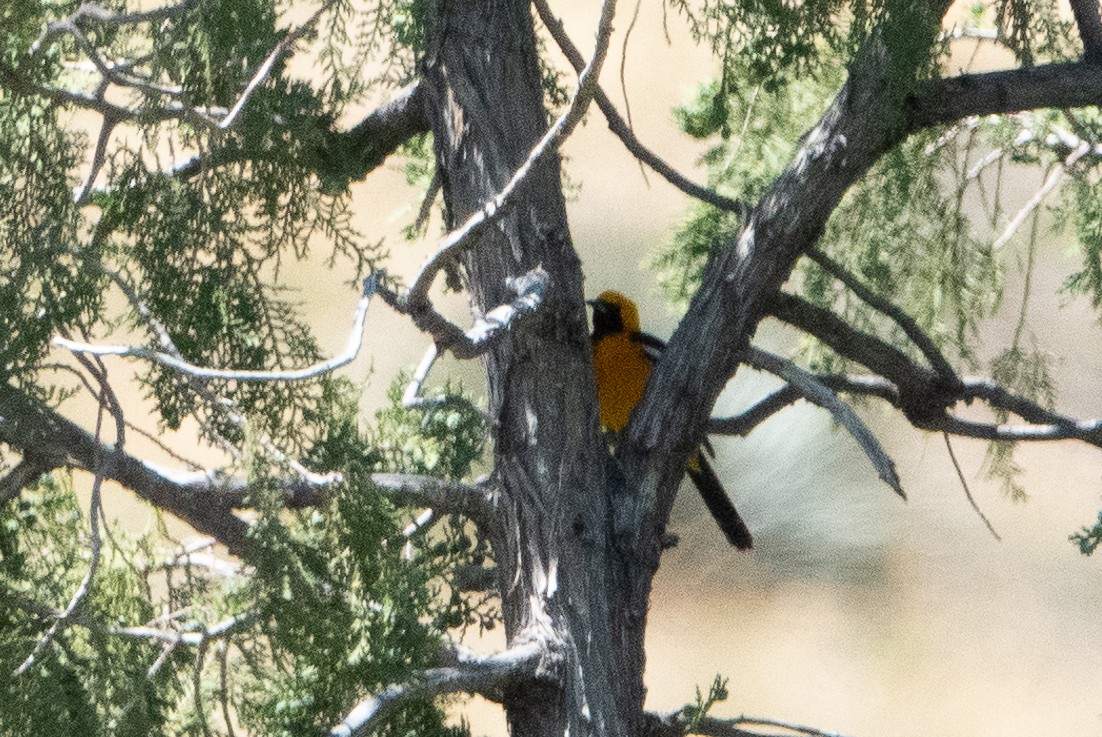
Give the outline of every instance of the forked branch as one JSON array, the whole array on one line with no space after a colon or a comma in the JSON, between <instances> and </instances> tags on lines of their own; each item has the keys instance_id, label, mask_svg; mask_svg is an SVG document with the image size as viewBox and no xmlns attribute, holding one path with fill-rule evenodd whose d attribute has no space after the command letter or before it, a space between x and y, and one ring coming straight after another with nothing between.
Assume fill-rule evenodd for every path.
<instances>
[{"instance_id":1,"label":"forked branch","mask_svg":"<svg viewBox=\"0 0 1102 737\"><path fill-rule=\"evenodd\" d=\"M849 405L840 399L837 394L811 374L786 359L751 347L743 353L746 363L754 368L772 373L783 379L809 401L829 411L835 420L847 430L858 443L877 471L879 477L901 497L906 498L893 462L876 437Z\"/></svg>"},{"instance_id":2,"label":"forked branch","mask_svg":"<svg viewBox=\"0 0 1102 737\"><path fill-rule=\"evenodd\" d=\"M528 642L486 658L466 657L453 666L422 671L404 683L390 686L363 700L352 709L342 722L330 731L330 737L355 737L366 734L382 725L400 706L411 701L429 699L450 693L487 693L500 690L507 685L514 686L526 680L536 678L539 671L547 669L554 659L554 655L539 642Z\"/></svg>"},{"instance_id":3,"label":"forked branch","mask_svg":"<svg viewBox=\"0 0 1102 737\"><path fill-rule=\"evenodd\" d=\"M637 138L631 127L619 113L608 95L598 85L594 94L595 101L608 122L609 128L638 160L650 167L671 184L686 194L724 210L737 213L743 222L749 217L749 206L744 202L727 197L711 189L694 183L683 175L648 148ZM577 73L581 72L585 65L583 57L566 32L562 22L552 12L546 0L533 0L533 4L542 22Z\"/></svg>"},{"instance_id":4,"label":"forked branch","mask_svg":"<svg viewBox=\"0 0 1102 737\"><path fill-rule=\"evenodd\" d=\"M550 282L550 275L538 266L521 277L509 280L509 286L517 296L512 302L501 305L476 320L473 326L465 332L437 311L428 300L421 303L410 302L386 287L379 287L380 296L392 307L400 313L409 315L418 328L433 338L437 351L447 350L460 359L475 358L489 351L497 340L501 339L514 321L535 312L542 303ZM435 354L428 361L435 360Z\"/></svg>"},{"instance_id":5,"label":"forked branch","mask_svg":"<svg viewBox=\"0 0 1102 737\"><path fill-rule=\"evenodd\" d=\"M376 278L373 274L364 280L363 295L357 306L353 316L353 325L344 350L337 356L305 368L293 370L242 370L201 367L189 362L172 352L157 351L142 347L119 345L99 345L69 340L61 337L55 337L52 344L78 354L102 355L114 355L139 358L160 364L193 378L244 381L299 381L317 377L330 372L353 361L362 346L366 316L372 297L376 291Z\"/></svg>"}]
</instances>

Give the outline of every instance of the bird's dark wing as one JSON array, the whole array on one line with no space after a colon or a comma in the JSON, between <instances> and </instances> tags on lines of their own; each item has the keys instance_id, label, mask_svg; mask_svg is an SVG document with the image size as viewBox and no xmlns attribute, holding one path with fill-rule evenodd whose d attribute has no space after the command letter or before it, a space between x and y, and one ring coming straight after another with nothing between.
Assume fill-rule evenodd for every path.
<instances>
[{"instance_id":1,"label":"bird's dark wing","mask_svg":"<svg viewBox=\"0 0 1102 737\"><path fill-rule=\"evenodd\" d=\"M666 346L665 342L659 338L650 334L639 331L631 333L631 340L643 347L645 353L652 363L657 363Z\"/></svg>"}]
</instances>

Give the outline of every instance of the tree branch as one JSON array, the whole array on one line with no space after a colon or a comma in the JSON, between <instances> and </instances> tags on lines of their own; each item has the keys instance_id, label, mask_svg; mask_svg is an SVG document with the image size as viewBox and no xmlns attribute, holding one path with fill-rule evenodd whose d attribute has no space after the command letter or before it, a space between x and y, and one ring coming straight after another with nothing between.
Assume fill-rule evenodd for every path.
<instances>
[{"instance_id":1,"label":"tree branch","mask_svg":"<svg viewBox=\"0 0 1102 737\"><path fill-rule=\"evenodd\" d=\"M5 476L0 481L0 507L18 496L24 488L34 483L44 474L56 468L38 458L29 450L23 450L23 457L15 467Z\"/></svg>"},{"instance_id":2,"label":"tree branch","mask_svg":"<svg viewBox=\"0 0 1102 737\"><path fill-rule=\"evenodd\" d=\"M1098 0L1070 0L1071 9L1084 47L1084 61L1093 64L1102 63L1102 17L1100 13Z\"/></svg>"},{"instance_id":3,"label":"tree branch","mask_svg":"<svg viewBox=\"0 0 1102 737\"><path fill-rule=\"evenodd\" d=\"M806 399L830 412L836 422L847 429L858 443L877 471L879 477L902 498L906 499L893 462L876 437L849 405L839 399L837 395L813 375L785 359L751 347L744 354L746 362L754 368L772 373L783 379L800 392Z\"/></svg>"},{"instance_id":4,"label":"tree branch","mask_svg":"<svg viewBox=\"0 0 1102 737\"><path fill-rule=\"evenodd\" d=\"M932 371L916 365L903 352L879 338L858 330L834 313L787 293L778 292L767 308L771 315L816 337L840 355L863 365L892 382L898 389L901 408L910 419L941 416L960 394L959 378L949 382Z\"/></svg>"},{"instance_id":5,"label":"tree branch","mask_svg":"<svg viewBox=\"0 0 1102 737\"><path fill-rule=\"evenodd\" d=\"M78 354L130 356L147 360L166 366L191 377L202 379L217 379L241 381L298 381L313 378L331 372L355 359L362 345L366 315L376 288L376 276L372 275L364 279L363 295L354 312L353 325L344 351L333 358L302 369L290 370L238 370L199 367L171 353L151 350L147 348L121 345L98 345L73 341L58 336L53 339L52 344Z\"/></svg>"},{"instance_id":6,"label":"tree branch","mask_svg":"<svg viewBox=\"0 0 1102 737\"><path fill-rule=\"evenodd\" d=\"M793 404L803 397L800 391L790 384L785 386L769 395L739 415L723 418L710 418L707 427L707 434L731 435L744 436L778 412Z\"/></svg>"},{"instance_id":7,"label":"tree branch","mask_svg":"<svg viewBox=\"0 0 1102 737\"><path fill-rule=\"evenodd\" d=\"M423 107L424 94L419 83L414 83L401 91L391 100L376 109L349 131L330 133L316 151L319 175L336 174L351 180L362 180L405 142L414 136L429 130ZM215 167L247 160L250 156L244 150L235 146L228 146L192 158L169 172L169 176L187 180Z\"/></svg>"},{"instance_id":8,"label":"tree branch","mask_svg":"<svg viewBox=\"0 0 1102 737\"><path fill-rule=\"evenodd\" d=\"M505 335L512 322L534 312L543 302L550 280L550 275L539 266L520 277L510 280L508 285L517 295L516 299L509 303L501 305L475 321L473 326L466 331L448 320L434 308L427 299L420 303L413 302L385 287L379 287L380 296L399 313L409 315L418 328L433 338L438 350L449 350L459 359L475 358L486 353Z\"/></svg>"},{"instance_id":9,"label":"tree branch","mask_svg":"<svg viewBox=\"0 0 1102 737\"><path fill-rule=\"evenodd\" d=\"M1084 155L1091 151L1092 147L1087 141L1081 141L1077 147L1068 155L1062 164L1052 169L1041 186L1012 219L1004 231L992 244L993 250L998 250L1008 242L1027 219L1061 181L1067 170Z\"/></svg>"},{"instance_id":10,"label":"tree branch","mask_svg":"<svg viewBox=\"0 0 1102 737\"><path fill-rule=\"evenodd\" d=\"M956 374L944 355L910 315L893 303L877 294L867 287L854 275L817 248L810 248L806 255L827 272L843 283L863 301L895 322L926 358L932 369L948 381L958 381Z\"/></svg>"},{"instance_id":11,"label":"tree branch","mask_svg":"<svg viewBox=\"0 0 1102 737\"><path fill-rule=\"evenodd\" d=\"M119 13L106 9L94 2L83 2L77 10L65 19L48 24L39 37L32 45L28 52L32 56L36 54L43 44L51 36L64 31L83 18L91 18L103 24L115 26L133 25L179 17L199 4L200 0L181 0L181 2L156 8L146 11Z\"/></svg>"},{"instance_id":12,"label":"tree branch","mask_svg":"<svg viewBox=\"0 0 1102 737\"><path fill-rule=\"evenodd\" d=\"M455 666L425 670L403 684L393 685L363 700L352 709L342 722L331 730L330 737L354 737L365 734L381 726L400 706L411 701L428 699L451 693L477 693L490 692L537 677L554 663L555 658L541 643L531 642L516 646L487 658L466 657Z\"/></svg>"},{"instance_id":13,"label":"tree branch","mask_svg":"<svg viewBox=\"0 0 1102 737\"><path fill-rule=\"evenodd\" d=\"M984 524L996 541L1001 541L1001 537L997 532L988 518L980 508L972 494L959 461L954 450L948 432L942 432L942 436L949 456L952 464L956 472L967 500L974 511Z\"/></svg>"},{"instance_id":14,"label":"tree branch","mask_svg":"<svg viewBox=\"0 0 1102 737\"><path fill-rule=\"evenodd\" d=\"M481 480L471 485L433 477L409 474L373 473L370 479L375 486L387 492L392 502L398 506L429 507L442 514L458 514L471 520L484 532L490 533L499 523L494 512L494 494L487 480Z\"/></svg>"},{"instance_id":15,"label":"tree branch","mask_svg":"<svg viewBox=\"0 0 1102 737\"><path fill-rule=\"evenodd\" d=\"M349 171L350 178L360 180L379 165L403 143L415 135L429 131L429 123L424 111L424 96L420 83L414 83L403 90L393 99L375 110L349 131L338 135L342 149L345 145L351 154L345 166L355 165Z\"/></svg>"},{"instance_id":16,"label":"tree branch","mask_svg":"<svg viewBox=\"0 0 1102 737\"><path fill-rule=\"evenodd\" d=\"M727 197L709 188L696 184L685 177L639 141L629 124L621 117L612 101L601 87L596 87L594 99L607 121L610 129L634 156L684 193L721 209L737 213L744 223L749 214L749 206L744 202ZM575 71L580 73L585 65L582 55L566 33L563 24L552 12L546 0L533 0L533 4L541 20Z\"/></svg>"},{"instance_id":17,"label":"tree branch","mask_svg":"<svg viewBox=\"0 0 1102 737\"><path fill-rule=\"evenodd\" d=\"M966 117L1009 113L1046 108L1074 108L1102 104L1102 66L1083 62L1065 62L1011 70L962 75L934 80L924 84L905 101L906 129L911 132L924 128L956 121Z\"/></svg>"},{"instance_id":18,"label":"tree branch","mask_svg":"<svg viewBox=\"0 0 1102 737\"><path fill-rule=\"evenodd\" d=\"M657 737L681 737L688 734L701 735L708 737L779 737L776 731L762 732L748 730L743 727L767 727L773 730L779 729L792 735L801 735L805 737L843 737L837 733L826 732L815 728L771 719L754 718L745 716L727 719L713 717L706 715L694 720L686 708L664 713L647 712L645 715L653 734Z\"/></svg>"},{"instance_id":19,"label":"tree branch","mask_svg":"<svg viewBox=\"0 0 1102 737\"><path fill-rule=\"evenodd\" d=\"M684 462L700 441L716 399L736 370L738 361L772 299L802 253L814 245L847 189L905 136L908 129L908 79L914 79L924 56L913 51L934 46L941 31L941 19L950 2L900 1L872 33L849 65L848 79L815 126L804 137L793 159L762 195L740 234L716 244L715 255L705 268L701 284L647 386L620 451L629 487L639 489L639 500L632 524L635 529L654 530L659 538L672 508ZM648 556L660 555L657 543L646 553L644 567L654 564ZM911 86L924 89L916 80Z\"/></svg>"},{"instance_id":20,"label":"tree branch","mask_svg":"<svg viewBox=\"0 0 1102 737\"><path fill-rule=\"evenodd\" d=\"M197 530L216 538L236 554L241 554L246 546L246 523L232 514L231 510L214 491L211 478L205 474L172 473L143 462L122 451L98 441L93 435L34 398L6 383L0 383L0 440L22 451L31 450L37 458L54 467L71 466L95 472L132 490L141 498L185 520Z\"/></svg>"}]
</instances>

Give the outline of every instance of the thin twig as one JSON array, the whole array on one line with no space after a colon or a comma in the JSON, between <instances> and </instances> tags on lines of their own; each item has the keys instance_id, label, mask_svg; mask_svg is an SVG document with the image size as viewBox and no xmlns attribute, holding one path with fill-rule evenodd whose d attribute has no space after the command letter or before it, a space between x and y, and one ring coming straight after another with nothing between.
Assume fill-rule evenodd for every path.
<instances>
[{"instance_id":1,"label":"thin twig","mask_svg":"<svg viewBox=\"0 0 1102 737\"><path fill-rule=\"evenodd\" d=\"M88 569L66 607L42 636L37 641L32 651L22 663L12 672L12 678L18 678L35 664L43 655L50 644L63 628L74 616L90 590L101 560L102 539L100 533L100 507L102 503L101 493L104 476L101 466L102 462L97 464L93 481L89 508L90 538L90 559ZM106 387L101 383L101 392L94 436L98 442L101 433L104 415L107 408ZM116 449L120 451L123 440L122 430L117 428Z\"/></svg>"},{"instance_id":2,"label":"thin twig","mask_svg":"<svg viewBox=\"0 0 1102 737\"><path fill-rule=\"evenodd\" d=\"M1010 240L1029 216L1044 200L1053 189L1059 184L1067 169L1092 149L1091 145L1083 140L1068 156L1061 166L1054 168L1048 175L1042 185L1032 197L1027 201L1010 222L1002 234L992 244L992 250L998 250Z\"/></svg>"},{"instance_id":3,"label":"thin twig","mask_svg":"<svg viewBox=\"0 0 1102 737\"><path fill-rule=\"evenodd\" d=\"M843 283L863 301L895 322L922 353L930 364L932 369L947 380L958 381L955 371L933 341L909 314L888 300L875 293L861 282L858 278L817 248L812 248L807 251L807 256L823 269Z\"/></svg>"},{"instance_id":4,"label":"thin twig","mask_svg":"<svg viewBox=\"0 0 1102 737\"><path fill-rule=\"evenodd\" d=\"M628 129L635 130L626 82L626 71L628 47L633 32L639 18L642 0L636 0L635 8L628 26L625 32L622 44L619 74L620 85L625 107L625 112ZM649 185L645 167L642 161L637 159L638 164L644 181Z\"/></svg>"},{"instance_id":5,"label":"thin twig","mask_svg":"<svg viewBox=\"0 0 1102 737\"><path fill-rule=\"evenodd\" d=\"M285 53L301 38L312 29L320 17L335 4L338 0L327 0L307 21L288 33L275 47L266 59L258 68L237 101L224 118L217 126L224 131L232 126L247 103L252 94L269 75L275 63Z\"/></svg>"},{"instance_id":6,"label":"thin twig","mask_svg":"<svg viewBox=\"0 0 1102 737\"><path fill-rule=\"evenodd\" d=\"M688 195L726 211L737 213L742 221L747 223L750 209L746 203L720 194L714 190L692 182L640 142L633 132L630 125L620 116L608 95L599 86L595 93L595 100L606 119L610 129L631 153L674 186ZM566 33L563 24L552 12L546 0L533 0L533 4L541 20L555 41L576 71L581 71L585 62L580 52Z\"/></svg>"},{"instance_id":7,"label":"thin twig","mask_svg":"<svg viewBox=\"0 0 1102 737\"><path fill-rule=\"evenodd\" d=\"M373 274L364 280L363 296L357 306L353 319L353 326L345 349L337 356L305 368L293 370L241 370L208 368L197 366L172 354L141 347L121 345L101 345L72 341L62 337L54 337L53 344L77 354L84 353L97 356L114 355L144 359L166 366L186 375L201 379L217 379L243 381L298 381L313 378L332 371L353 361L358 354L363 342L365 320L371 298L375 292L376 278Z\"/></svg>"},{"instance_id":8,"label":"thin twig","mask_svg":"<svg viewBox=\"0 0 1102 737\"><path fill-rule=\"evenodd\" d=\"M974 498L969 487L961 467L951 443L948 432L943 431L942 434L946 447L963 489L966 497L969 503L975 512L983 522L995 540L1001 541L1000 535L998 534L989 520L980 508Z\"/></svg>"}]
</instances>

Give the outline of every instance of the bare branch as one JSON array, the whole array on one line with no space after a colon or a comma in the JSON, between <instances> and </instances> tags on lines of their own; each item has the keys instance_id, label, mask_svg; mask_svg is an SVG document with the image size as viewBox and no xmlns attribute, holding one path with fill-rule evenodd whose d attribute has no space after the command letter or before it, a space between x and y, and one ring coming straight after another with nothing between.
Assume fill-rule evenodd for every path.
<instances>
[{"instance_id":1,"label":"bare branch","mask_svg":"<svg viewBox=\"0 0 1102 737\"><path fill-rule=\"evenodd\" d=\"M569 136L583 117L594 94L601 69L607 53L615 7L615 0L604 0L597 31L594 52L589 62L579 75L577 90L567 108L534 147L525 161L498 194L486 201L480 209L471 215L464 224L447 235L440 243L436 251L423 266L402 301L417 309L428 303L428 291L437 274L451 258L474 243L482 231L499 220L511 205L514 194L530 172L555 152Z\"/></svg>"},{"instance_id":2,"label":"bare branch","mask_svg":"<svg viewBox=\"0 0 1102 737\"><path fill-rule=\"evenodd\" d=\"M943 415L946 408L952 405L960 395L961 389L959 381L945 381L943 377L911 361L903 352L881 339L853 328L849 323L830 311L813 305L803 299L778 291L768 306L769 314L816 337L840 355L862 364L894 384L898 391L899 406L912 422Z\"/></svg>"},{"instance_id":3,"label":"bare branch","mask_svg":"<svg viewBox=\"0 0 1102 737\"><path fill-rule=\"evenodd\" d=\"M352 328L344 351L331 359L298 370L241 370L206 368L194 365L173 354L141 347L118 345L98 345L73 341L60 337L55 337L52 344L78 354L83 353L100 356L113 355L141 358L166 366L186 375L201 379L218 379L242 381L298 381L313 378L332 371L353 361L358 354L363 342L364 325L371 298L376 290L376 276L372 275L364 280L363 295L354 312Z\"/></svg>"},{"instance_id":4,"label":"bare branch","mask_svg":"<svg viewBox=\"0 0 1102 737\"><path fill-rule=\"evenodd\" d=\"M205 643L227 637L234 633L237 629L252 622L255 616L252 612L229 617L211 626L198 631L184 632L147 626L114 627L107 631L111 634L141 639L147 639L173 645L182 644L190 646L199 647Z\"/></svg>"},{"instance_id":5,"label":"bare branch","mask_svg":"<svg viewBox=\"0 0 1102 737\"><path fill-rule=\"evenodd\" d=\"M793 404L803 396L793 385L789 384L772 393L744 412L734 417L720 418L710 418L707 430L708 434L732 435L744 436L778 412Z\"/></svg>"},{"instance_id":6,"label":"bare branch","mask_svg":"<svg viewBox=\"0 0 1102 737\"><path fill-rule=\"evenodd\" d=\"M912 362L894 346L854 328L836 315L790 295L779 292L769 308L772 315L815 336L845 358L859 362L883 377L863 379L859 382L850 377L823 377L835 391L878 396L899 408L915 427L986 440L1037 441L1076 439L1102 448L1102 420L1076 420L1044 408L1039 404L988 379L966 378L955 383L948 383L932 372ZM989 424L966 420L947 413L958 401L971 402L981 398L991 407L1018 415L1031 425Z\"/></svg>"},{"instance_id":7,"label":"bare branch","mask_svg":"<svg viewBox=\"0 0 1102 737\"><path fill-rule=\"evenodd\" d=\"M823 269L843 283L863 301L895 322L919 349L929 362L933 370L949 381L958 381L955 372L945 357L932 340L919 326L913 317L893 303L877 294L863 284L858 278L817 248L810 248L806 255Z\"/></svg>"},{"instance_id":8,"label":"bare branch","mask_svg":"<svg viewBox=\"0 0 1102 737\"><path fill-rule=\"evenodd\" d=\"M798 390L809 401L828 410L839 424L846 428L858 443L877 471L879 477L902 498L906 498L893 462L875 436L854 411L831 390L816 379L814 375L800 368L790 361L754 348L749 348L744 354L746 362L752 367L772 373L783 379Z\"/></svg>"},{"instance_id":9,"label":"bare branch","mask_svg":"<svg viewBox=\"0 0 1102 737\"><path fill-rule=\"evenodd\" d=\"M1102 63L1102 17L1100 13L1098 0L1070 0L1071 9L1084 47L1084 59L1087 63L1096 64Z\"/></svg>"},{"instance_id":10,"label":"bare branch","mask_svg":"<svg viewBox=\"0 0 1102 737\"><path fill-rule=\"evenodd\" d=\"M331 730L330 737L352 737L366 734L381 725L400 706L411 701L431 698L450 693L479 693L498 689L506 685L537 677L539 671L548 667L548 661L555 659L540 642L528 642L486 658L469 657L452 667L430 669L422 672L406 683L385 688L376 695L363 700L352 709L342 722Z\"/></svg>"},{"instance_id":11,"label":"bare branch","mask_svg":"<svg viewBox=\"0 0 1102 737\"><path fill-rule=\"evenodd\" d=\"M996 541L1001 541L1001 537L996 531L987 517L979 507L974 498L969 487L960 464L957 458L948 433L943 431L942 434L949 456L960 481L966 497L969 503L975 512L987 528Z\"/></svg>"},{"instance_id":12,"label":"bare branch","mask_svg":"<svg viewBox=\"0 0 1102 737\"><path fill-rule=\"evenodd\" d=\"M975 74L967 74L930 81L906 100L907 128L911 131L955 121L974 115L983 116L1046 108L1072 108L1097 105L1102 98L1102 66L1080 62L1070 62Z\"/></svg>"},{"instance_id":13,"label":"bare branch","mask_svg":"<svg viewBox=\"0 0 1102 737\"><path fill-rule=\"evenodd\" d=\"M964 380L963 401L969 401L978 398L987 402L990 406L1010 412L1035 425L1052 425L1055 433L1064 432L1069 433L1063 437L1075 438L1102 447L1102 420L1078 421L1047 409L1030 399L1008 389L990 379L978 378L969 378ZM1057 436L1043 439L1062 439Z\"/></svg>"},{"instance_id":14,"label":"bare branch","mask_svg":"<svg viewBox=\"0 0 1102 737\"><path fill-rule=\"evenodd\" d=\"M520 277L509 280L509 286L518 295L514 301L499 306L475 321L474 325L465 332L438 312L427 300L420 303L405 300L399 295L385 287L379 287L379 294L388 304L401 313L410 315L418 328L433 337L437 348L451 351L457 358L466 359L478 357L491 349L497 340L504 336L512 322L536 311L543 302L550 280L549 274L541 267L537 267Z\"/></svg>"},{"instance_id":15,"label":"bare branch","mask_svg":"<svg viewBox=\"0 0 1102 737\"><path fill-rule=\"evenodd\" d=\"M724 210L737 213L743 222L749 217L749 206L744 202L729 198L709 188L693 183L645 146L635 135L630 125L621 117L612 101L601 87L596 87L595 101L605 117L611 130L631 153L674 186L690 196ZM533 4L541 20L576 72L581 72L584 66L584 59L565 31L563 24L552 12L546 0L533 0Z\"/></svg>"},{"instance_id":16,"label":"bare branch","mask_svg":"<svg viewBox=\"0 0 1102 737\"><path fill-rule=\"evenodd\" d=\"M472 485L432 477L407 474L373 473L370 479L375 486L387 492L392 502L399 506L428 507L442 514L458 514L471 520L485 532L490 532L498 522L494 513L494 493L485 478Z\"/></svg>"},{"instance_id":17,"label":"bare branch","mask_svg":"<svg viewBox=\"0 0 1102 737\"><path fill-rule=\"evenodd\" d=\"M997 250L1008 242L1027 219L1061 181L1067 169L1092 149L1091 145L1083 140L1065 160L1061 166L1055 168L1049 173L1041 187L1034 194L1023 206L1007 226L1003 233L993 243L992 248Z\"/></svg>"},{"instance_id":18,"label":"bare branch","mask_svg":"<svg viewBox=\"0 0 1102 737\"><path fill-rule=\"evenodd\" d=\"M464 396L452 394L447 394L442 396L426 397L419 395L429 372L438 356L437 344L435 342L430 345L411 378L402 396L402 407L409 409L429 409L446 406L460 406L488 421L487 413Z\"/></svg>"},{"instance_id":19,"label":"bare branch","mask_svg":"<svg viewBox=\"0 0 1102 737\"><path fill-rule=\"evenodd\" d=\"M246 546L246 523L232 514L231 508L220 499L211 478L205 474L173 473L144 462L123 451L99 442L93 435L32 397L6 383L0 383L0 440L20 450L32 449L35 456L54 466L73 466L93 472L98 468L104 478L114 480L156 506L184 519L198 531L214 536L236 554L242 553Z\"/></svg>"},{"instance_id":20,"label":"bare branch","mask_svg":"<svg viewBox=\"0 0 1102 737\"><path fill-rule=\"evenodd\" d=\"M706 715L694 720L686 707L672 712L662 713L647 712L646 716L655 734L664 737L680 737L687 734L702 735L706 737L780 737L775 730L783 730L782 734L801 735L805 737L842 737L842 735L788 722L742 716L728 719L713 717ZM743 727L769 727L771 732L750 731Z\"/></svg>"},{"instance_id":21,"label":"bare branch","mask_svg":"<svg viewBox=\"0 0 1102 737\"><path fill-rule=\"evenodd\" d=\"M963 419L954 415L947 415L941 418L933 418L916 425L923 429L944 431L956 435L978 439L1018 442L1056 441L1070 439L1076 439L1098 447L1102 447L1102 420L1077 421L1070 426L1061 424L1021 425L984 423Z\"/></svg>"}]
</instances>

